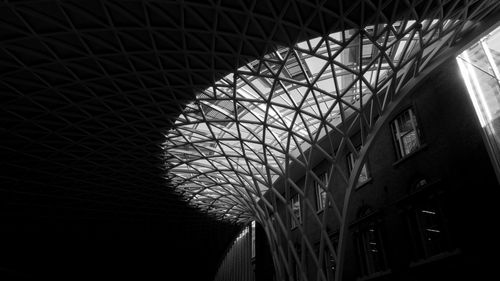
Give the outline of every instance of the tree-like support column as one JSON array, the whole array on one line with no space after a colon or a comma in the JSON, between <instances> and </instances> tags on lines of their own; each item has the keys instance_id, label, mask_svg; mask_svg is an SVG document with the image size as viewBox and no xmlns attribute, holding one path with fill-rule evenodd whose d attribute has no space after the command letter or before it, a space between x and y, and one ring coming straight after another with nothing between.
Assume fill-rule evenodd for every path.
<instances>
[{"instance_id":1,"label":"tree-like support column","mask_svg":"<svg viewBox=\"0 0 500 281\"><path fill-rule=\"evenodd\" d=\"M362 1L356 10L365 21L350 22L345 15L337 14L336 31L290 46L280 46L260 59L249 62L199 94L195 102L188 105L166 137L165 148L169 180L177 183L177 189L187 200L219 218L245 223L256 219L263 227L270 243L277 280L341 280L343 275L348 228L354 217L350 205L351 192L365 176L364 166L367 154L382 127L387 125L394 110L415 86L431 71L493 25L499 18L491 12L500 5L497 1L464 1L412 3L408 1L400 5L382 5L375 1ZM346 156L350 165L346 171Z\"/></svg>"}]
</instances>

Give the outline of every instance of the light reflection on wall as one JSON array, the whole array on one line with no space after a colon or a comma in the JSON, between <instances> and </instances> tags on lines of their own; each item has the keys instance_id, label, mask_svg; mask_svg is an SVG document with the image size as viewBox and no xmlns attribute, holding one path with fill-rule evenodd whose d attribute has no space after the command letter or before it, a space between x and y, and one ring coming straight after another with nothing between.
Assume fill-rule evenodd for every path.
<instances>
[{"instance_id":1,"label":"light reflection on wall","mask_svg":"<svg viewBox=\"0 0 500 281\"><path fill-rule=\"evenodd\" d=\"M500 27L481 39L458 56L457 60L471 99L483 130L485 140L491 159L500 182L500 73L499 69L500 63Z\"/></svg>"},{"instance_id":2,"label":"light reflection on wall","mask_svg":"<svg viewBox=\"0 0 500 281\"><path fill-rule=\"evenodd\" d=\"M255 257L255 221L252 221L250 224L243 228L226 252L225 256L218 268L214 281L230 281L234 280L249 281L255 281L254 267L252 261Z\"/></svg>"}]
</instances>

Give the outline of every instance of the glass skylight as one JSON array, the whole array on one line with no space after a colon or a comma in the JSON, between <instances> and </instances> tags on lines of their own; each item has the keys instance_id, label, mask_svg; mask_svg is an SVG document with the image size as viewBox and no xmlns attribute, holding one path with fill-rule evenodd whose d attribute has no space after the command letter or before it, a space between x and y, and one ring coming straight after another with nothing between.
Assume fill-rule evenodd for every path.
<instances>
[{"instance_id":1,"label":"glass skylight","mask_svg":"<svg viewBox=\"0 0 500 281\"><path fill-rule=\"evenodd\" d=\"M270 188L277 179L284 176L288 166L294 164L303 165L305 151L329 134L346 134L337 126L356 115L360 124L373 122L358 116L369 107L374 111L381 110L380 103L375 102L389 85L399 83L416 62L432 53L434 42L445 34L447 23L438 30L435 26L437 21L429 20L418 22L408 21L368 26L363 29L347 30L308 40L291 47L279 47L259 60L251 61L198 94L196 100L187 106L176 122L174 127L167 135L164 145L169 179L177 185L176 189L190 202L218 216L246 220L252 216L251 202L255 202Z\"/></svg>"}]
</instances>

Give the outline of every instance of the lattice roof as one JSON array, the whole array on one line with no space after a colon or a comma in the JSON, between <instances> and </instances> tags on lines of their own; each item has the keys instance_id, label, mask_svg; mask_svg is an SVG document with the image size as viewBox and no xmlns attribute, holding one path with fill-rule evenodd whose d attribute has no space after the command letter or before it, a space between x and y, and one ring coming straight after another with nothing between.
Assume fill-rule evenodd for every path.
<instances>
[{"instance_id":1,"label":"lattice roof","mask_svg":"<svg viewBox=\"0 0 500 281\"><path fill-rule=\"evenodd\" d=\"M205 177L190 183L194 190L207 192L209 185L217 186L213 191L229 190L217 200L202 192L193 203L208 200L203 206L216 208L215 216L232 215L237 222L249 219L252 213L250 202L267 189L289 163L300 165L299 149L315 144L325 131L334 131L336 123L369 99L374 87L383 87L382 77L361 81L353 76L365 70L352 68L334 49L350 53L360 39L390 38L403 35L402 42L429 42L417 29L411 20L438 19L436 28L422 24L421 30L442 34L443 23L459 19L481 20L475 11L493 10L498 1L441 1L398 1L354 0L314 2L308 1L189 1L39 0L33 1L1 1L0 6L0 117L1 123L0 216L15 220L20 217L76 219L145 219L158 218L166 225L175 225L175 232L193 234L185 240L204 241L205 228L219 227L181 202L165 178L164 153L174 158L168 165L182 180L187 174L174 169L194 167L208 172ZM232 143L213 138L212 134L194 128L196 120L219 120L209 125L216 133L232 139ZM346 80L336 87L346 95L332 94L323 81ZM388 64L394 59L389 57L387 63L373 62L390 72L405 66ZM189 184L178 188L188 200L195 196ZM233 135L239 131L247 141L243 143L245 158L233 157L242 153L242 142ZM184 165L183 150L192 154L194 165ZM197 137L206 144L193 153L193 140ZM210 150L223 162L205 161ZM377 26L377 33L358 32L369 26ZM166 135L176 148L164 150ZM382 25L398 21L407 25L403 28ZM389 42L378 44L391 50L400 49ZM371 47L373 58L380 58L379 48ZM200 90L208 96L198 95L198 104L190 104ZM331 67L322 71L319 67L332 59ZM345 38L334 38L340 30L346 30ZM269 125L263 130L251 130L264 123ZM369 71L369 62L358 63ZM236 191L246 192L241 197L234 196ZM287 141L297 149L286 149ZM338 48L349 41L352 47ZM180 136L188 138L182 146ZM229 171L219 174L225 166Z\"/></svg>"},{"instance_id":2,"label":"lattice roof","mask_svg":"<svg viewBox=\"0 0 500 281\"><path fill-rule=\"evenodd\" d=\"M428 44L436 34L445 34L454 18L460 20L453 31L460 31L465 19L480 19L476 13L494 6L497 1L329 1L319 4L308 1L219 1L203 3L192 1L82 1L4 1L0 5L0 76L2 135L0 143L4 167L1 176L4 213L70 217L75 213L90 218L98 218L106 214L116 217L139 216L163 217L177 222L198 221L199 217L188 211L172 192L164 178L163 148L167 131L173 129L178 138L169 137L178 151L167 149L166 153L179 159L168 164L173 168L186 160L177 152L188 148L196 137L208 144L192 156L206 158L209 150L226 162L207 169L212 172L202 179L200 187L220 181L232 189L245 191L247 200L265 191L289 163L301 163L296 153L322 136L322 132L335 130L335 123L354 111L385 83L382 76L404 66L395 62L390 52L398 49L411 58L412 50L404 51L396 45L402 43L412 47L414 42ZM220 205L203 193L198 195L210 201L204 206L241 208L232 215L248 218L250 205L240 204L239 198L221 194ZM233 142L224 142L201 130L195 130L195 120L209 120L215 134L230 138ZM234 132L240 132L246 141L244 159L235 159L243 145ZM362 45L360 56L350 63L345 57ZM245 172L239 175L229 172L220 176L221 167ZM207 95L198 97L198 104L190 104L198 90ZM337 93L324 81L338 81ZM191 168L213 163L200 159L196 165L185 165ZM254 124L265 124L266 129L253 131ZM360 72L367 76L366 81L355 78ZM370 51L374 61L362 60ZM181 134L189 138L181 148ZM371 46L369 41L388 40ZM233 143L239 148L228 154ZM438 19L436 26L426 19ZM372 73L380 73L380 77L368 77ZM369 69L376 66L382 68L377 72ZM180 113L180 124L174 125ZM181 113L186 104L188 111ZM227 187L222 185L213 192ZM195 194L183 193L190 198Z\"/></svg>"},{"instance_id":3,"label":"lattice roof","mask_svg":"<svg viewBox=\"0 0 500 281\"><path fill-rule=\"evenodd\" d=\"M443 6L430 6L423 18L415 20L412 13L408 13L406 19L386 23L387 18L381 17L379 24L371 25L358 24L357 28L332 33L297 43L290 47L278 47L260 58L247 63L199 93L193 103L188 104L177 120L173 129L166 134L167 139L164 145L169 173L167 177L177 185L177 190L190 202L219 217L240 221L249 220L258 213L256 204L273 185L277 178L286 178L290 165L298 165L307 170L307 150L313 146L323 152L325 159L335 159L335 155L325 151L318 144L324 137L338 141L353 132L369 129L392 97L390 92L399 89L412 75L424 69L438 53L442 52L463 33L474 24L468 7L455 7L449 15L443 16ZM340 129L339 125L349 119L357 120L350 125ZM331 147L330 151L337 151L339 147ZM366 5L377 6L369 0ZM356 153L351 142L349 149ZM377 15L384 15L380 9Z\"/></svg>"}]
</instances>

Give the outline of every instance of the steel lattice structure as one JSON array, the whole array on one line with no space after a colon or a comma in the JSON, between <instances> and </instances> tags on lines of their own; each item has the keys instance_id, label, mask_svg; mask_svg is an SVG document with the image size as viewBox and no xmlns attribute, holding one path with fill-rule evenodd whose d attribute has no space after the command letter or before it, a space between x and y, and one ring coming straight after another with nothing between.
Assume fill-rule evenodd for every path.
<instances>
[{"instance_id":1,"label":"steel lattice structure","mask_svg":"<svg viewBox=\"0 0 500 281\"><path fill-rule=\"evenodd\" d=\"M337 262L336 279L342 276L343 237L346 233L346 217L349 212L349 200L352 188L356 183L367 152L380 127L387 122L387 117L418 80L437 65L439 61L453 53L453 49L467 41L464 36L477 28L478 24L498 3L494 1L472 1L458 5L443 2L439 5L418 3L408 4L407 14L402 19L394 20L384 17L384 6L377 1L361 1L368 6L377 7L377 11L368 25L350 22L350 28L301 42L292 46L279 47L257 60L251 61L199 93L195 101L188 105L166 137L165 148L169 180L176 182L178 191L191 203L220 218L243 222L255 219L263 224L270 240L278 277L294 276L294 264L299 265L302 280L307 280L304 256L305 251L312 257L316 266L318 280L328 280L322 267L324 252L328 250ZM276 184L279 178L286 193L291 189L298 193L303 206L315 215L314 199L306 197L291 175L292 167L305 171L306 183L309 178L321 183L334 210L313 218L321 228L320 251L315 251L299 221L295 221L302 236L300 250L291 242L290 220L296 220L289 202L290 198L279 190ZM319 154L330 163L330 174L339 173L344 182L323 181L314 172L311 157L314 153ZM339 246L335 247L326 234L325 223L329 219L337 220L341 224ZM347 151L357 156L353 171L349 177L339 168L337 155L344 155ZM335 202L332 191L339 186L348 186L342 202ZM358 152L349 137L355 131L360 131L363 145ZM276 207L278 202L288 206L286 214L278 214ZM423 8L425 12L419 18L416 11ZM349 21L339 14L341 24Z\"/></svg>"},{"instance_id":2,"label":"steel lattice structure","mask_svg":"<svg viewBox=\"0 0 500 281\"><path fill-rule=\"evenodd\" d=\"M286 177L287 166L295 164L307 168L307 152L310 147L321 149L317 144L325 137L342 137L349 133L338 129L338 125L355 115L361 126L368 127L373 123L373 117L384 110L387 91L392 79L398 82L417 59L420 65L425 65L432 56L432 45L453 26L453 19L438 27L438 20L421 22L411 21L369 26L362 29L344 31L306 41L289 48L284 47L246 65L202 92L194 103L188 105L176 123L175 129L169 133L166 144L169 169L178 185L178 189L191 201L197 203L214 213L239 219L252 218L251 213L259 212L251 207L273 184L277 178ZM371 108L373 116L360 117L365 106ZM325 157L335 159L325 151Z\"/></svg>"},{"instance_id":3,"label":"steel lattice structure","mask_svg":"<svg viewBox=\"0 0 500 281\"><path fill-rule=\"evenodd\" d=\"M342 234L338 249L327 239L323 220L339 220L343 227L349 208L349 196L372 140L394 107L412 85L442 58L469 41L468 34L482 32L498 5L498 0L354 0L326 1L290 0L263 1L251 0L175 1L153 0L90 0L86 1L29 0L0 2L0 77L2 136L0 143L2 159L0 198L1 215L13 219L26 216L93 219L158 218L167 225L184 226L187 232L198 235L184 239L203 241L203 229L217 224L181 202L164 175L176 185L176 189L185 199L216 217L238 222L257 220L266 228L279 277L292 274L292 261L301 262L302 258L288 242L292 209L278 216L274 215L277 204L287 204L290 198L277 187L302 191L291 179L295 170L302 170L309 179L320 180L312 170L311 155L319 153L331 164L331 170L343 177L347 189L341 202L334 202L331 194L335 187L331 182L322 182L331 202L337 206L323 216L313 218L322 231L320 248L338 254L338 275L342 270ZM337 167L337 156L349 150L357 156L353 175L347 176ZM346 134L357 129L363 130L363 147L357 153ZM316 258L317 265L322 262L320 254L312 253L309 238L304 236L300 246ZM310 199L301 195L306 210L312 208ZM351 128L339 126L349 120Z\"/></svg>"}]
</instances>

